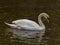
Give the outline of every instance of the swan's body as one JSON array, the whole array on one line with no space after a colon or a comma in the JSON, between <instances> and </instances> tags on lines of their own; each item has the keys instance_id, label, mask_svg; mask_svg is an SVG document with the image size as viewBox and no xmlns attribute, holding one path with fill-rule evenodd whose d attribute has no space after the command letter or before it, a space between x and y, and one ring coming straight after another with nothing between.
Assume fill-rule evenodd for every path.
<instances>
[{"instance_id":1,"label":"swan's body","mask_svg":"<svg viewBox=\"0 0 60 45\"><path fill-rule=\"evenodd\" d=\"M13 24L12 25L7 23L7 24L11 26L19 29L32 30L43 30L45 28L40 27L36 22L26 19L20 19L22 20L17 20L12 22Z\"/></svg>"},{"instance_id":2,"label":"swan's body","mask_svg":"<svg viewBox=\"0 0 60 45\"><path fill-rule=\"evenodd\" d=\"M12 21L12 24L6 23L5 24L9 25L11 27L19 29L20 31L16 30L16 32L15 32L17 35L20 35L20 36L23 35L23 38L24 36L28 38L32 38L36 36L36 33L40 33L39 36L41 38L39 40L41 40L44 33L45 33L45 27L44 24L42 23L42 21L41 21L41 17L45 17L47 19L47 17L49 17L48 14L45 13L42 13L38 16L38 22L39 22L39 24L36 23L37 23L31 20L28 20L28 19L20 19L20 20L15 20L15 21ZM27 33L24 32L24 31L27 31ZM24 35L20 33L24 33ZM24 30L23 32L22 30ZM41 24L39 25L39 24ZM21 30L21 29L23 29ZM22 31L22 32L21 32ZM30 35L30 36L29 36Z\"/></svg>"}]
</instances>

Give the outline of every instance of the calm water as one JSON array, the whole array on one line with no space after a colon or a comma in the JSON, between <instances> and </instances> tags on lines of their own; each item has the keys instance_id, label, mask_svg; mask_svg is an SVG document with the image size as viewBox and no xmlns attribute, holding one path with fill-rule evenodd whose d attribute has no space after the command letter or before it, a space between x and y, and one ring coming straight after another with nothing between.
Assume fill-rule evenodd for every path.
<instances>
[{"instance_id":1,"label":"calm water","mask_svg":"<svg viewBox=\"0 0 60 45\"><path fill-rule=\"evenodd\" d=\"M45 21L43 21L46 26L46 30L45 39L44 38L45 42L42 44L40 45L54 45L52 44L56 45L60 45L60 0L41 0L43 1L39 0L1 0L0 3L0 45L28 45L28 44L17 42L15 41L11 42L12 39L9 38L13 35L11 33L7 33L7 30L6 30L8 26L5 25L4 22L9 22L10 24L11 21L23 18L25 18L33 20L37 22L37 17L40 13L45 12L49 14L50 18L49 21L50 19L50 23L48 23ZM17 38L17 40L18 40L18 39Z\"/></svg>"}]
</instances>

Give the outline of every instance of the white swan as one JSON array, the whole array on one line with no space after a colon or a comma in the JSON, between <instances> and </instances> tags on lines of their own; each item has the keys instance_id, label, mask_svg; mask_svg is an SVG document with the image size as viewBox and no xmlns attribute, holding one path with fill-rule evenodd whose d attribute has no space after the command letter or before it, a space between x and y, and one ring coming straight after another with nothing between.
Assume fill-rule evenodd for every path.
<instances>
[{"instance_id":1,"label":"white swan","mask_svg":"<svg viewBox=\"0 0 60 45\"><path fill-rule=\"evenodd\" d=\"M14 33L18 33L16 34L20 36L21 35L23 35L23 37L26 36L24 37L30 38L35 37L37 32L41 33L39 34L39 38L40 36L39 41L41 41L43 34L44 36L45 30L45 26L42 22L41 18L44 17L45 19L49 18L49 15L46 13L41 13L38 17L38 23L40 24L38 24L35 22L31 20L25 19L23 19L12 21L12 24L6 23L6 22L4 23L13 28L15 28L25 30L29 33L25 33L24 35L20 33L23 33L24 31L23 32L15 30L17 31ZM48 20L47 19L47 21L48 21Z\"/></svg>"}]
</instances>

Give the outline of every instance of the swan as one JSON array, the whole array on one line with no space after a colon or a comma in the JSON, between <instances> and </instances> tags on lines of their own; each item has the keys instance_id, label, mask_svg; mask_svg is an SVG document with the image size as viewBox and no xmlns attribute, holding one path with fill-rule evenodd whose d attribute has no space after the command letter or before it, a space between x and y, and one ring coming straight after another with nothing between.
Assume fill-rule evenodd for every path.
<instances>
[{"instance_id":1,"label":"swan","mask_svg":"<svg viewBox=\"0 0 60 45\"><path fill-rule=\"evenodd\" d=\"M32 37L35 37L37 32L38 33L38 32L40 33L39 36L40 37L39 39L38 42L40 42L41 41L42 37L44 34L45 33L45 30L46 28L45 28L45 25L43 23L41 19L42 19L43 16L49 22L48 18L49 18L49 15L47 13L41 13L41 14L39 14L39 16L38 16L38 23L36 23L36 22L28 19L19 19L19 20L12 21L12 24L11 24L4 22L5 24L13 28L19 29L18 30L17 29L15 33L20 36L27 37L27 38L32 38ZM27 33L24 32L25 30ZM22 34L24 32L24 35ZM38 24L39 23L39 24ZM19 30L19 31L18 31Z\"/></svg>"}]
</instances>

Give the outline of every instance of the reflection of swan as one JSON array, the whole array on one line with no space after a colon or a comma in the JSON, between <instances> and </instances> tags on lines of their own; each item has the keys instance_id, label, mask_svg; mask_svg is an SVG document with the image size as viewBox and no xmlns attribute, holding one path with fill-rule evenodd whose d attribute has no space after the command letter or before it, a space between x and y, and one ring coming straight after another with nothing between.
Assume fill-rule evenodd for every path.
<instances>
[{"instance_id":1,"label":"reflection of swan","mask_svg":"<svg viewBox=\"0 0 60 45\"><path fill-rule=\"evenodd\" d=\"M36 22L26 19L22 19L14 21L12 21L12 24L6 23L6 22L4 23L13 28L16 28L20 30L21 28L22 30L20 31L25 30L22 32L18 31L17 29L16 31L17 35L22 35L23 35L24 38L24 36L28 38L31 38L36 36L36 33L40 32L39 36L39 38L40 36L39 41L41 41L42 37L45 32L45 27L41 20L41 17L44 17L45 19L49 18L48 14L44 13L42 13L38 16L38 20L39 24L36 23ZM27 31L29 33L25 34L24 35L19 33L23 33L25 31ZM48 21L48 20L47 19L47 21Z\"/></svg>"}]
</instances>

